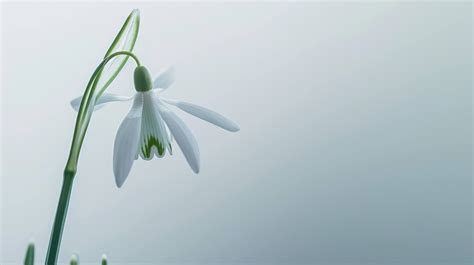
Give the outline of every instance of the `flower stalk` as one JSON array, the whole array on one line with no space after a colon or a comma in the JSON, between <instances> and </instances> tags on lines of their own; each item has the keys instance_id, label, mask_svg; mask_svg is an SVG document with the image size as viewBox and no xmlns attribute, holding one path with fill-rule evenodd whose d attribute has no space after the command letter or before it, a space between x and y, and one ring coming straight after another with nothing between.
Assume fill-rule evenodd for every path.
<instances>
[{"instance_id":1,"label":"flower stalk","mask_svg":"<svg viewBox=\"0 0 474 265\"><path fill-rule=\"evenodd\" d=\"M132 57L136 62L139 67L140 63L138 59L133 53L125 51L119 51L110 55L103 60L96 69L91 77L84 93L83 99L77 116L73 139L69 156L64 172L64 178L54 223L46 261L46 265L55 265L57 262L57 257L59 250L62 235L74 179L77 169L77 164L80 151L83 141L92 113L93 108L95 104L95 99L93 96L97 86L100 74L108 62L113 58L120 55L124 55Z\"/></svg>"},{"instance_id":2,"label":"flower stalk","mask_svg":"<svg viewBox=\"0 0 474 265\"><path fill-rule=\"evenodd\" d=\"M72 142L68 159L65 167L62 186L56 213L51 234L45 265L56 265L58 257L62 235L67 214L68 207L73 185L74 178L76 174L79 155L86 132L89 124L96 100L105 90L115 78L122 69L129 57L131 57L140 65L138 58L131 52L138 36L139 20L139 15L138 10L134 10L128 17L117 36L108 50L105 57L93 73L86 87L77 118ZM105 67L110 60L120 55L124 56L110 76L103 78L102 75ZM105 84L100 86L99 91L95 92L101 78L106 80ZM122 47L117 45L122 42ZM119 52L115 52L118 48Z\"/></svg>"},{"instance_id":3,"label":"flower stalk","mask_svg":"<svg viewBox=\"0 0 474 265\"><path fill-rule=\"evenodd\" d=\"M84 93L77 117L76 122L73 139L68 160L64 172L64 178L74 178L77 170L77 164L80 152L85 135L87 129L92 115L92 111L94 107L96 98L94 97L96 90L99 78L106 64L113 58L120 55L126 55L132 57L139 67L141 65L139 60L133 53L125 51L119 51L110 55L103 60L95 70L91 77Z\"/></svg>"}]
</instances>

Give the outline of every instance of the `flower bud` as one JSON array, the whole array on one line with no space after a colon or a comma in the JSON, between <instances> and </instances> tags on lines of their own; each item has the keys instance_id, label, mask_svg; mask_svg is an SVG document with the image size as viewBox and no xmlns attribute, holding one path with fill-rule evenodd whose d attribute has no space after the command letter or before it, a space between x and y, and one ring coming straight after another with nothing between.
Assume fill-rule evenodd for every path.
<instances>
[{"instance_id":1,"label":"flower bud","mask_svg":"<svg viewBox=\"0 0 474 265\"><path fill-rule=\"evenodd\" d=\"M79 258L77 254L73 254L70 261L70 265L79 265Z\"/></svg>"}]
</instances>

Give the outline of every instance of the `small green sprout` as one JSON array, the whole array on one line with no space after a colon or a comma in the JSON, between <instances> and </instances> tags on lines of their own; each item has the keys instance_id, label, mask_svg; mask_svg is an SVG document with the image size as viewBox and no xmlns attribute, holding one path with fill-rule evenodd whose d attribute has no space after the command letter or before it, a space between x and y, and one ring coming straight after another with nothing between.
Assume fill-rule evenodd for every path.
<instances>
[{"instance_id":1,"label":"small green sprout","mask_svg":"<svg viewBox=\"0 0 474 265\"><path fill-rule=\"evenodd\" d=\"M34 264L35 246L33 242L32 242L28 245L27 249L24 262L24 265L34 265Z\"/></svg>"},{"instance_id":2,"label":"small green sprout","mask_svg":"<svg viewBox=\"0 0 474 265\"><path fill-rule=\"evenodd\" d=\"M74 254L71 256L70 265L79 265L79 256L77 254Z\"/></svg>"}]
</instances>

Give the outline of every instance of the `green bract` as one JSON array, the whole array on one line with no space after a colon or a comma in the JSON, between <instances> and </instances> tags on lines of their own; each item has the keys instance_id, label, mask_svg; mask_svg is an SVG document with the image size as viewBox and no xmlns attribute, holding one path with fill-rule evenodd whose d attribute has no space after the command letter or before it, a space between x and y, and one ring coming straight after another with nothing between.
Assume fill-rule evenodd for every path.
<instances>
[{"instance_id":1,"label":"green bract","mask_svg":"<svg viewBox=\"0 0 474 265\"><path fill-rule=\"evenodd\" d=\"M120 31L107 51L104 57L104 59L106 58L115 52L120 51L132 51L134 47L138 34L140 21L139 10L135 9L127 18L125 22ZM122 56L117 58L116 58L110 63L106 69L104 69L100 75L100 80L98 86L97 98L99 97L112 82L118 74L122 69L127 61L129 56Z\"/></svg>"}]
</instances>

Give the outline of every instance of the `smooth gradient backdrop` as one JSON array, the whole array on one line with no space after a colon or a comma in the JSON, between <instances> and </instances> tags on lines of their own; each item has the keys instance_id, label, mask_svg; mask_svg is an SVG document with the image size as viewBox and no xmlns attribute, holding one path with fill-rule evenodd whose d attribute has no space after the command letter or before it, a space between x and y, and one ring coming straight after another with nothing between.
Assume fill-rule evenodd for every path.
<instances>
[{"instance_id":1,"label":"smooth gradient backdrop","mask_svg":"<svg viewBox=\"0 0 474 265\"><path fill-rule=\"evenodd\" d=\"M1 263L21 263L28 242L32 237L36 243L38 260L44 260L75 120L75 113L68 104L70 100L82 94L88 79L128 14L135 8L141 9L141 26L135 52L152 73L173 64L177 72L177 81L166 93L167 97L190 101L216 110L241 124L241 132L230 133L183 113L177 113L192 127L201 148L202 171L198 176L191 171L177 145L175 155L147 162L137 161L123 189L116 188L112 170L112 152L116 130L129 109L129 103L115 103L97 112L93 117L83 148L69 210L60 257L64 262L76 251L84 262L98 262L102 253L107 253L113 264L145 262L209 263L324 264L330 263L369 264L472 264L472 3L229 3L87 3L65 4L51 3L4 3L2 15L2 86ZM134 64L130 62L108 91L128 95L134 93L132 74Z\"/></svg>"}]
</instances>

